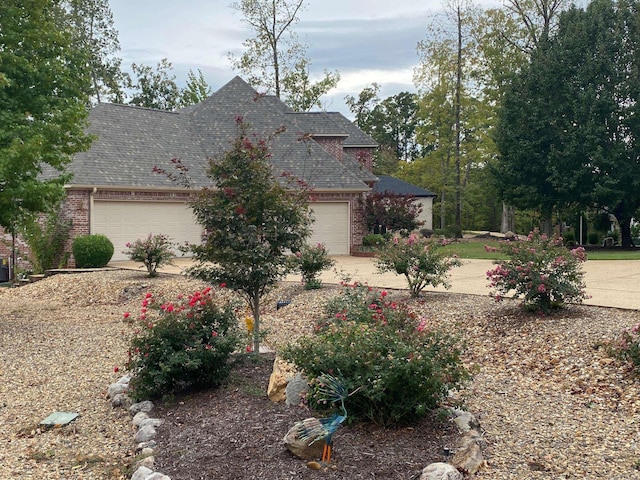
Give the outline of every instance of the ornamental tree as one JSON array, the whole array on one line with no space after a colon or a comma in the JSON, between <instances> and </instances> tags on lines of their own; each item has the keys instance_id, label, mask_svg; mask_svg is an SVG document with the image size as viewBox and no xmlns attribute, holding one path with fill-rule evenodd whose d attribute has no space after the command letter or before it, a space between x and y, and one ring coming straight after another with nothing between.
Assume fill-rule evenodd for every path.
<instances>
[{"instance_id":1,"label":"ornamental tree","mask_svg":"<svg viewBox=\"0 0 640 480\"><path fill-rule=\"evenodd\" d=\"M253 350L258 353L260 338L260 300L269 288L291 271L288 255L301 249L310 233L310 214L303 182L288 182L289 176L284 174L280 176L281 182L274 176L270 162L270 139L255 138L247 132L247 125L238 117L238 134L230 149L222 157L210 161L208 176L213 180L215 188L202 190L192 205L197 220L204 228L206 236L202 244L189 247L197 263L188 272L211 283L223 284L237 292L246 300L253 317Z\"/></svg>"},{"instance_id":2,"label":"ornamental tree","mask_svg":"<svg viewBox=\"0 0 640 480\"><path fill-rule=\"evenodd\" d=\"M449 288L448 278L450 269L461 265L460 260L454 257L450 257L442 252L441 247L445 244L431 241L421 241L415 234L411 234L407 239L394 238L378 251L376 258L376 267L380 273L389 272L404 276L412 297L418 297L421 291L429 285L436 287L440 285Z\"/></svg>"},{"instance_id":3,"label":"ornamental tree","mask_svg":"<svg viewBox=\"0 0 640 480\"><path fill-rule=\"evenodd\" d=\"M523 299L523 305L526 310L541 311L548 315L552 310L563 308L569 303L581 303L583 299L587 298L581 265L587 259L583 247L568 250L563 244L563 239L557 236L549 237L535 230L523 241L506 241L501 243L499 251L508 256L509 260L499 260L494 262L497 266L487 272L487 278L490 282L491 295L499 302L512 292L514 297Z\"/></svg>"},{"instance_id":4,"label":"ornamental tree","mask_svg":"<svg viewBox=\"0 0 640 480\"><path fill-rule=\"evenodd\" d=\"M386 191L379 193L372 193L363 200L365 223L369 231L373 232L375 227L382 225L388 229L396 231L409 232L416 229L423 223L417 219L422 210L421 206L415 202L415 198L403 195L395 194Z\"/></svg>"}]
</instances>

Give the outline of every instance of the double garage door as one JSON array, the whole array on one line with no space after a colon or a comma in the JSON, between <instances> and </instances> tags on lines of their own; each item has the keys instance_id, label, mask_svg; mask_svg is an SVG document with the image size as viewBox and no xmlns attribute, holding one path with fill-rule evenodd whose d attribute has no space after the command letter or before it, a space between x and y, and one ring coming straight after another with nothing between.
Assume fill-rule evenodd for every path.
<instances>
[{"instance_id":1,"label":"double garage door","mask_svg":"<svg viewBox=\"0 0 640 480\"><path fill-rule=\"evenodd\" d=\"M126 243L146 237L150 234L167 234L175 243L200 243L202 228L197 224L190 208L182 202L136 202L95 200L93 205L92 220L92 232L106 235L114 243L114 253L113 260L127 260L126 256L123 252L126 248ZM313 226L313 232L309 240L309 244L324 243L332 255L349 255L349 207L347 202L316 202L311 205L315 219Z\"/></svg>"}]
</instances>

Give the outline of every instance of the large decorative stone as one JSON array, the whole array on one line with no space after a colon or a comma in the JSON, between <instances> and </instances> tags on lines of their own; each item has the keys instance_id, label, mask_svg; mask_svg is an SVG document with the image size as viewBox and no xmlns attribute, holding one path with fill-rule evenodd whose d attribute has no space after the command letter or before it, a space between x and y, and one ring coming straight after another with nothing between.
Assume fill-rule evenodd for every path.
<instances>
[{"instance_id":1,"label":"large decorative stone","mask_svg":"<svg viewBox=\"0 0 640 480\"><path fill-rule=\"evenodd\" d=\"M147 401L144 401L132 404L129 408L129 411L134 415L139 412L144 412L148 413L149 412L153 409L154 405L151 401L145 400Z\"/></svg>"},{"instance_id":2,"label":"large decorative stone","mask_svg":"<svg viewBox=\"0 0 640 480\"><path fill-rule=\"evenodd\" d=\"M420 477L419 480L463 480L463 476L455 467L450 464L441 462L433 463L424 468Z\"/></svg>"},{"instance_id":3,"label":"large decorative stone","mask_svg":"<svg viewBox=\"0 0 640 480\"><path fill-rule=\"evenodd\" d=\"M294 377L290 379L285 388L286 404L296 406L301 404L302 402L303 395L308 392L308 383L307 379L303 376L301 372L297 372Z\"/></svg>"},{"instance_id":4,"label":"large decorative stone","mask_svg":"<svg viewBox=\"0 0 640 480\"><path fill-rule=\"evenodd\" d=\"M172 479L168 476L158 472L155 472L153 473L144 480L170 480Z\"/></svg>"},{"instance_id":5,"label":"large decorative stone","mask_svg":"<svg viewBox=\"0 0 640 480\"><path fill-rule=\"evenodd\" d=\"M283 440L285 447L294 455L299 458L307 460L316 460L321 458L324 447L324 443L322 440L312 443L300 439L299 436L301 432L300 426L301 422L298 422L288 431ZM310 419L304 420L309 422Z\"/></svg>"},{"instance_id":6,"label":"large decorative stone","mask_svg":"<svg viewBox=\"0 0 640 480\"><path fill-rule=\"evenodd\" d=\"M470 430L461 438L456 447L456 452L451 460L451 464L461 471L469 475L473 475L483 466L484 462L482 451L482 447L484 440L477 430Z\"/></svg>"},{"instance_id":7,"label":"large decorative stone","mask_svg":"<svg viewBox=\"0 0 640 480\"><path fill-rule=\"evenodd\" d=\"M152 426L148 425L139 429L136 434L134 438L135 442L139 444L140 443L148 442L154 439L156 435L156 429Z\"/></svg>"},{"instance_id":8,"label":"large decorative stone","mask_svg":"<svg viewBox=\"0 0 640 480\"><path fill-rule=\"evenodd\" d=\"M159 426L163 424L165 420L153 418L148 418L141 421L138 426L142 428L149 425L154 427L154 428Z\"/></svg>"},{"instance_id":9,"label":"large decorative stone","mask_svg":"<svg viewBox=\"0 0 640 480\"><path fill-rule=\"evenodd\" d=\"M131 478L131 480L146 480L153 472L152 470L146 467L142 466L135 471L135 472Z\"/></svg>"},{"instance_id":10,"label":"large decorative stone","mask_svg":"<svg viewBox=\"0 0 640 480\"><path fill-rule=\"evenodd\" d=\"M125 393L128 387L128 384L120 383L114 383L110 385L109 386L107 392L107 396L110 400L111 399L116 396L116 395Z\"/></svg>"},{"instance_id":11,"label":"large decorative stone","mask_svg":"<svg viewBox=\"0 0 640 480\"><path fill-rule=\"evenodd\" d=\"M148 413L144 412L139 412L134 415L134 416L132 421L135 426L139 427L143 420L145 420L149 418L149 417Z\"/></svg>"},{"instance_id":12,"label":"large decorative stone","mask_svg":"<svg viewBox=\"0 0 640 480\"><path fill-rule=\"evenodd\" d=\"M285 401L286 397L286 388L290 378L294 376L295 372L295 368L287 362L276 356L274 362L272 374L270 376L267 393L270 400L277 403L280 402Z\"/></svg>"},{"instance_id":13,"label":"large decorative stone","mask_svg":"<svg viewBox=\"0 0 640 480\"><path fill-rule=\"evenodd\" d=\"M473 414L469 412L457 409L450 410L454 416L453 421L457 426L460 432L465 433L473 429L478 429L480 426L479 422Z\"/></svg>"}]
</instances>

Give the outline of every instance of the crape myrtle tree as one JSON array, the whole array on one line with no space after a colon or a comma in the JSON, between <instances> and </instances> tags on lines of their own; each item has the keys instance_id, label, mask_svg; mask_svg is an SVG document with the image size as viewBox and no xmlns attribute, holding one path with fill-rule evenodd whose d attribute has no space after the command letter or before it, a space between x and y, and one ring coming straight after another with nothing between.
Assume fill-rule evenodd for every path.
<instances>
[{"instance_id":1,"label":"crape myrtle tree","mask_svg":"<svg viewBox=\"0 0 640 480\"><path fill-rule=\"evenodd\" d=\"M240 294L246 301L251 310L254 322L253 329L253 351L258 353L260 341L260 301L266 291L290 271L291 265L287 260L289 252L299 252L309 235L311 219L307 201L308 192L303 181L298 181L285 173L276 178L269 160L271 139L257 138L249 134L247 126L239 116L237 122L238 132L231 149L220 158L211 161L208 173L216 188L202 190L192 205L195 216L206 232L206 238L202 244L191 247L196 263L189 273L213 284L223 284Z\"/></svg>"},{"instance_id":2,"label":"crape myrtle tree","mask_svg":"<svg viewBox=\"0 0 640 480\"><path fill-rule=\"evenodd\" d=\"M569 207L593 207L614 214L620 224L623 246L631 246L630 222L640 206L640 126L638 104L640 93L640 19L637 1L594 0L585 9L573 8L561 14L557 31L546 41L541 42L532 56L531 64L516 77L505 96L496 137L501 155L495 171L505 198L516 206L527 207L539 206L544 212Z\"/></svg>"},{"instance_id":3,"label":"crape myrtle tree","mask_svg":"<svg viewBox=\"0 0 640 480\"><path fill-rule=\"evenodd\" d=\"M89 147L90 139L84 132L89 100L87 93L91 86L86 50L74 47L71 30L59 28L58 20L65 14L59 3L46 0L33 0L29 2L7 0L0 3L0 125L0 226L14 237L22 223L37 214L54 209L65 196L63 184L69 179L64 173L65 166L71 161L72 155Z\"/></svg>"}]
</instances>

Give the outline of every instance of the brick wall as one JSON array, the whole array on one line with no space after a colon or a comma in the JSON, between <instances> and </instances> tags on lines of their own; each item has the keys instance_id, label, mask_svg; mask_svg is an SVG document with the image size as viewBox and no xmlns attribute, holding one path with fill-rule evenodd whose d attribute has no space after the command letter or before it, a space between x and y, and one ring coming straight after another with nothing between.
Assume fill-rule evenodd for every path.
<instances>
[{"instance_id":1,"label":"brick wall","mask_svg":"<svg viewBox=\"0 0 640 480\"><path fill-rule=\"evenodd\" d=\"M344 137L312 137L323 149L329 153L335 158L342 163L343 161L343 143Z\"/></svg>"}]
</instances>

